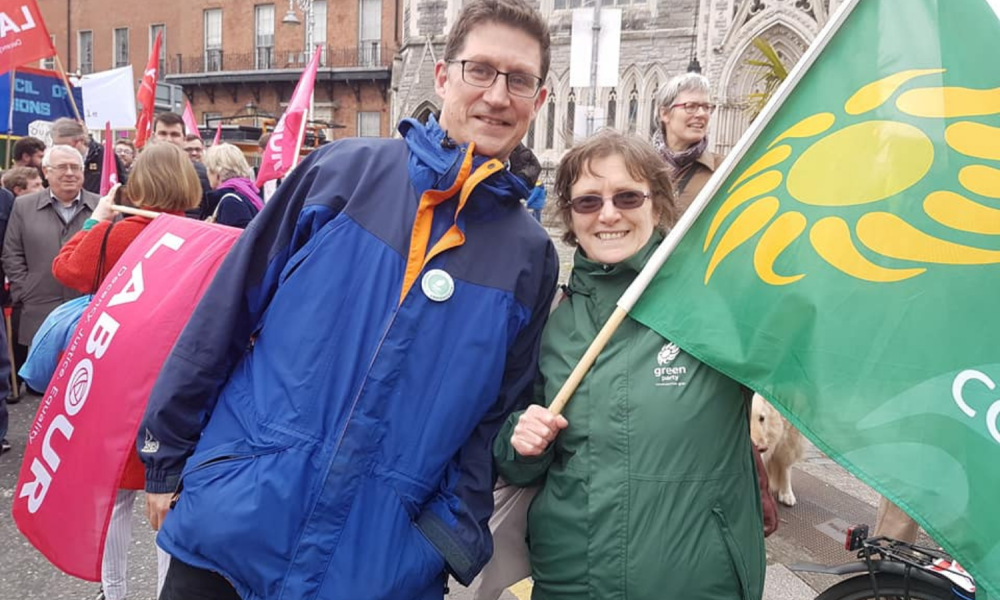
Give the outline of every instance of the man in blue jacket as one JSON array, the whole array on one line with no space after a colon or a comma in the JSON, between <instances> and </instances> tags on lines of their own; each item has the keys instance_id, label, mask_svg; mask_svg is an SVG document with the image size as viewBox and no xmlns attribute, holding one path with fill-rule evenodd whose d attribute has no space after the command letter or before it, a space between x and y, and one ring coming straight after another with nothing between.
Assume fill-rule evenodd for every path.
<instances>
[{"instance_id":1,"label":"man in blue jacket","mask_svg":"<svg viewBox=\"0 0 1000 600\"><path fill-rule=\"evenodd\" d=\"M519 203L530 191L504 164L545 99L550 55L548 25L524 0L474 0L466 4L450 33L443 60L435 66L435 87L443 102L440 120L401 122L402 140L346 139L316 150L288 176L227 257L164 366L153 391L137 443L147 468L148 513L161 547L174 557L160 600L235 598L246 600L426 600L442 598L448 572L467 585L493 552L488 522L492 507L491 441L507 413L527 403L536 367L539 338L554 292L558 266L554 246Z\"/></svg>"}]
</instances>

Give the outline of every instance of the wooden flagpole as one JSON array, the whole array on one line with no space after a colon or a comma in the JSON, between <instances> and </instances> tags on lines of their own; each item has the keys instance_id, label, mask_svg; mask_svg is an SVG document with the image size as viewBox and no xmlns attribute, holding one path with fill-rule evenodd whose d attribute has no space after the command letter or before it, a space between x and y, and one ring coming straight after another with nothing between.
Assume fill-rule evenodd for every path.
<instances>
[{"instance_id":1,"label":"wooden flagpole","mask_svg":"<svg viewBox=\"0 0 1000 600\"><path fill-rule=\"evenodd\" d=\"M651 257L643 269L617 302L617 307L559 391L549 408L554 414L560 414L583 378L613 334L643 293L659 270L729 175L733 168L743 158L750 146L769 123L780 107L857 5L861 0L847 0L827 23L757 118L735 146Z\"/></svg>"},{"instance_id":2,"label":"wooden flagpole","mask_svg":"<svg viewBox=\"0 0 1000 600\"><path fill-rule=\"evenodd\" d=\"M75 98L65 70L57 53L55 56L55 60L58 71L66 88L76 119L82 123L84 122L78 107L75 101Z\"/></svg>"},{"instance_id":3,"label":"wooden flagpole","mask_svg":"<svg viewBox=\"0 0 1000 600\"><path fill-rule=\"evenodd\" d=\"M137 216L141 216L153 219L161 215L163 213L121 205L114 205L110 208L117 212Z\"/></svg>"}]
</instances>

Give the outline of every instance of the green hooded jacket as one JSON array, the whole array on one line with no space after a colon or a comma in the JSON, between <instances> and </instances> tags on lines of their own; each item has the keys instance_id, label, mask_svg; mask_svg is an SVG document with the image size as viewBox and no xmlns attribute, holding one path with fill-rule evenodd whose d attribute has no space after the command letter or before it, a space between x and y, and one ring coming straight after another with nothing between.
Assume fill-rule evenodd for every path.
<instances>
[{"instance_id":1,"label":"green hooded jacket","mask_svg":"<svg viewBox=\"0 0 1000 600\"><path fill-rule=\"evenodd\" d=\"M564 411L570 425L540 457L521 457L509 441L521 412L511 414L494 442L494 455L501 477L520 487L544 482L528 513L528 539L534 584L533 600L759 600L763 592L765 557L760 499L749 433L747 403L740 384L694 359L664 338L629 318L625 320L603 351ZM568 296L551 315L543 335L535 402L548 404L615 308L616 302L663 238L657 234L632 258L613 266L597 264L577 252Z\"/></svg>"}]
</instances>

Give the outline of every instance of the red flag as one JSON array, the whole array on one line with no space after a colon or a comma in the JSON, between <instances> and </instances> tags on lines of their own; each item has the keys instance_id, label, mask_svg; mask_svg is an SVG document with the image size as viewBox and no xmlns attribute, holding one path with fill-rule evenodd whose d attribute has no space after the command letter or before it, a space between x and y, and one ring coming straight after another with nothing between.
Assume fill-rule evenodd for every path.
<instances>
[{"instance_id":1,"label":"red flag","mask_svg":"<svg viewBox=\"0 0 1000 600\"><path fill-rule=\"evenodd\" d=\"M107 120L105 128L104 150L100 188L100 195L104 197L119 180L119 175L117 169L117 161L115 160L114 143L111 132L110 122Z\"/></svg>"},{"instance_id":2,"label":"red flag","mask_svg":"<svg viewBox=\"0 0 1000 600\"><path fill-rule=\"evenodd\" d=\"M201 139L201 134L190 103L186 100L185 107L182 118L188 133L196 135Z\"/></svg>"},{"instance_id":3,"label":"red flag","mask_svg":"<svg viewBox=\"0 0 1000 600\"><path fill-rule=\"evenodd\" d=\"M220 120L217 126L217 128L212 144L214 146L219 144L221 140L221 133L222 121Z\"/></svg>"},{"instance_id":4,"label":"red flag","mask_svg":"<svg viewBox=\"0 0 1000 600\"><path fill-rule=\"evenodd\" d=\"M198 302L241 230L163 214L150 223L115 265L83 315L43 397L30 431L13 504L13 516L20 531L51 563L72 576L99 582L104 542L114 500L128 457L136 452L135 442L149 393L165 359Z\"/></svg>"},{"instance_id":5,"label":"red flag","mask_svg":"<svg viewBox=\"0 0 1000 600\"><path fill-rule=\"evenodd\" d=\"M322 48L318 46L313 57L296 86L289 104L272 133L266 147L256 182L257 187L262 187L264 182L283 177L297 162L298 154L306 123L305 116L310 103Z\"/></svg>"},{"instance_id":6,"label":"red flag","mask_svg":"<svg viewBox=\"0 0 1000 600\"><path fill-rule=\"evenodd\" d=\"M0 74L20 66L40 59L54 56L56 52L35 0L0 0L0 70Z\"/></svg>"},{"instance_id":7,"label":"red flag","mask_svg":"<svg viewBox=\"0 0 1000 600\"><path fill-rule=\"evenodd\" d=\"M135 144L137 148L141 148L145 145L152 133L151 129L155 111L155 99L157 83L162 31L159 31L153 45L137 96L137 103L141 106L141 111L137 121Z\"/></svg>"}]
</instances>

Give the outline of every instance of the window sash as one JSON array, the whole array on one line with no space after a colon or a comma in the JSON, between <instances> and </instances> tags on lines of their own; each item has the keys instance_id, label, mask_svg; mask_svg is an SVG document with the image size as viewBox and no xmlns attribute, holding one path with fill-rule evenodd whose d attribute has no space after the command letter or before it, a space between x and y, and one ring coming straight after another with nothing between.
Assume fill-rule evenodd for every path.
<instances>
[{"instance_id":1,"label":"window sash","mask_svg":"<svg viewBox=\"0 0 1000 600\"><path fill-rule=\"evenodd\" d=\"M116 68L129 65L129 28L116 28L113 33L114 41L114 67Z\"/></svg>"}]
</instances>

